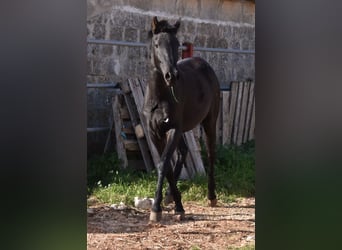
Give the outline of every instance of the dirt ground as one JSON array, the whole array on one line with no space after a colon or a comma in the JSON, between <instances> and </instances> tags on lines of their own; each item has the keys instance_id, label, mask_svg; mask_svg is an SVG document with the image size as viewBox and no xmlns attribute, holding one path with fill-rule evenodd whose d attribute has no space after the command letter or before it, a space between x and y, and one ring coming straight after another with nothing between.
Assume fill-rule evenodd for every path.
<instances>
[{"instance_id":1,"label":"dirt ground","mask_svg":"<svg viewBox=\"0 0 342 250\"><path fill-rule=\"evenodd\" d=\"M178 222L174 214L171 206L165 207L163 211L163 216L160 223L149 223L149 211L137 209L133 207L115 208L104 205L93 205L88 208L87 239L87 249L188 249L232 249L255 244L255 198L240 198L237 202L226 204L219 204L214 208L208 207L191 202L186 202L183 204L186 212L184 220Z\"/></svg>"}]
</instances>

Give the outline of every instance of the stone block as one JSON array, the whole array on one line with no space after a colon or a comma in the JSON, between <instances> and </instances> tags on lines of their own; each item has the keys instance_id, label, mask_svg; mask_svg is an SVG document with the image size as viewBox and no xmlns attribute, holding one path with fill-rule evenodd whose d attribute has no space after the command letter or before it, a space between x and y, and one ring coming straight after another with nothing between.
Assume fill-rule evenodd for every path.
<instances>
[{"instance_id":1,"label":"stone block","mask_svg":"<svg viewBox=\"0 0 342 250\"><path fill-rule=\"evenodd\" d=\"M194 46L197 47L205 47L206 45L207 37L203 35L197 35L194 40Z\"/></svg>"},{"instance_id":2,"label":"stone block","mask_svg":"<svg viewBox=\"0 0 342 250\"><path fill-rule=\"evenodd\" d=\"M110 28L110 32L109 39L114 40L122 41L123 39L123 29L122 27L112 26Z\"/></svg>"},{"instance_id":3,"label":"stone block","mask_svg":"<svg viewBox=\"0 0 342 250\"><path fill-rule=\"evenodd\" d=\"M185 21L187 22L182 22L181 25L182 28L183 26L186 33L195 34L197 33L197 24L193 22Z\"/></svg>"},{"instance_id":4,"label":"stone block","mask_svg":"<svg viewBox=\"0 0 342 250\"><path fill-rule=\"evenodd\" d=\"M207 38L206 43L206 47L213 48L215 47L217 38L213 36L211 36Z\"/></svg>"},{"instance_id":5,"label":"stone block","mask_svg":"<svg viewBox=\"0 0 342 250\"><path fill-rule=\"evenodd\" d=\"M105 25L104 25L102 16L97 17L99 18L94 18L93 23L94 26L92 36L96 39L104 39L105 37Z\"/></svg>"},{"instance_id":6,"label":"stone block","mask_svg":"<svg viewBox=\"0 0 342 250\"><path fill-rule=\"evenodd\" d=\"M138 40L138 34L137 29L128 27L125 27L124 30L124 41L128 41L135 42Z\"/></svg>"},{"instance_id":7,"label":"stone block","mask_svg":"<svg viewBox=\"0 0 342 250\"><path fill-rule=\"evenodd\" d=\"M232 36L232 26L228 25L226 26L225 26L221 29L223 29L222 34L223 32L223 37L227 38L225 39L230 39Z\"/></svg>"},{"instance_id":8,"label":"stone block","mask_svg":"<svg viewBox=\"0 0 342 250\"><path fill-rule=\"evenodd\" d=\"M87 72L91 74L92 72L93 74L93 62L92 61L88 56L87 61Z\"/></svg>"},{"instance_id":9,"label":"stone block","mask_svg":"<svg viewBox=\"0 0 342 250\"><path fill-rule=\"evenodd\" d=\"M141 43L146 43L150 41L150 38L148 36L148 31L150 30L144 29L140 30L138 30L138 37L139 35L138 41L143 42Z\"/></svg>"},{"instance_id":10,"label":"stone block","mask_svg":"<svg viewBox=\"0 0 342 250\"><path fill-rule=\"evenodd\" d=\"M127 14L125 19L126 21L125 23L126 27L129 27L137 29L144 29L145 27L145 22L147 17L144 15L132 13L128 13L130 14Z\"/></svg>"},{"instance_id":11,"label":"stone block","mask_svg":"<svg viewBox=\"0 0 342 250\"><path fill-rule=\"evenodd\" d=\"M113 46L109 45L102 45L101 48L101 55L103 55L105 57L112 56L113 52Z\"/></svg>"},{"instance_id":12,"label":"stone block","mask_svg":"<svg viewBox=\"0 0 342 250\"><path fill-rule=\"evenodd\" d=\"M241 49L244 50L248 50L249 49L250 41L248 39L244 38L242 38L240 42Z\"/></svg>"},{"instance_id":13,"label":"stone block","mask_svg":"<svg viewBox=\"0 0 342 250\"><path fill-rule=\"evenodd\" d=\"M221 48L228 48L228 43L226 39L224 38L220 38L219 40L218 38L214 44L214 47Z\"/></svg>"}]
</instances>

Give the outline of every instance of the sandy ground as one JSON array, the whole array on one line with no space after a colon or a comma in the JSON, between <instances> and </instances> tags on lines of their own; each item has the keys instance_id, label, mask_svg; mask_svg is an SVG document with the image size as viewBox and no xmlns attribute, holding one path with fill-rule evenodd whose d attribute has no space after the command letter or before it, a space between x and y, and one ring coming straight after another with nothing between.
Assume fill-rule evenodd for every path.
<instances>
[{"instance_id":1,"label":"sandy ground","mask_svg":"<svg viewBox=\"0 0 342 250\"><path fill-rule=\"evenodd\" d=\"M87 249L194 249L233 249L249 245L255 245L255 198L240 198L237 202L226 204L218 204L218 207L212 208L197 204L193 202L186 202L183 204L186 212L185 219L179 222L173 214L172 206L165 207L163 211L163 217L160 223L149 223L149 211L137 209L133 207L118 208L114 208L107 205L93 205L88 208Z\"/></svg>"}]
</instances>

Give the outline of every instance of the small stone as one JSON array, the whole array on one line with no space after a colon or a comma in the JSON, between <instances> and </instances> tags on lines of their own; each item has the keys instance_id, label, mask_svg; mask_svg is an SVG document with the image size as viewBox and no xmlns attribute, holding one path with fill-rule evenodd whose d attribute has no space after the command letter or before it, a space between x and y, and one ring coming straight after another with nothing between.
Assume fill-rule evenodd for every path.
<instances>
[{"instance_id":1,"label":"small stone","mask_svg":"<svg viewBox=\"0 0 342 250\"><path fill-rule=\"evenodd\" d=\"M121 201L118 207L118 209L123 210L127 208L127 206L122 202Z\"/></svg>"},{"instance_id":2,"label":"small stone","mask_svg":"<svg viewBox=\"0 0 342 250\"><path fill-rule=\"evenodd\" d=\"M249 235L248 237L247 235L246 241L250 241L254 240L255 236L254 238L254 235Z\"/></svg>"},{"instance_id":3,"label":"small stone","mask_svg":"<svg viewBox=\"0 0 342 250\"><path fill-rule=\"evenodd\" d=\"M134 203L135 207L140 208L138 209L143 209L147 210L151 208L154 200L151 198L144 198L142 199L138 197L135 197L134 199Z\"/></svg>"},{"instance_id":4,"label":"small stone","mask_svg":"<svg viewBox=\"0 0 342 250\"><path fill-rule=\"evenodd\" d=\"M109 206L114 209L118 209L118 205L117 204L113 204Z\"/></svg>"},{"instance_id":5,"label":"small stone","mask_svg":"<svg viewBox=\"0 0 342 250\"><path fill-rule=\"evenodd\" d=\"M182 220L182 215L180 214L176 214L178 215L174 215L173 218L174 220L179 222L180 221Z\"/></svg>"}]
</instances>

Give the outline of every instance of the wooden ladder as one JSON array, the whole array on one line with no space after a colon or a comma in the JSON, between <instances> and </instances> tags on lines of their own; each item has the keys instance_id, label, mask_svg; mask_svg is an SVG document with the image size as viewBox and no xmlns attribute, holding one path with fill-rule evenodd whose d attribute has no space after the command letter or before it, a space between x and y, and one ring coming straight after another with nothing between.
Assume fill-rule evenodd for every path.
<instances>
[{"instance_id":1,"label":"wooden ladder","mask_svg":"<svg viewBox=\"0 0 342 250\"><path fill-rule=\"evenodd\" d=\"M132 156L133 154L136 159L141 157L143 161L144 169L150 172L154 167L148 148L147 143L140 124L140 118L136 108L134 102L130 89L124 84L120 84L122 91L122 95L115 95L112 100L112 106L114 122L116 142L116 148L119 158L122 162L122 167L127 168L129 164L129 155Z\"/></svg>"}]
</instances>

